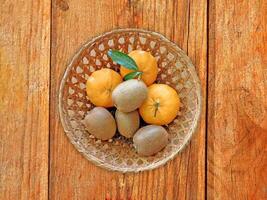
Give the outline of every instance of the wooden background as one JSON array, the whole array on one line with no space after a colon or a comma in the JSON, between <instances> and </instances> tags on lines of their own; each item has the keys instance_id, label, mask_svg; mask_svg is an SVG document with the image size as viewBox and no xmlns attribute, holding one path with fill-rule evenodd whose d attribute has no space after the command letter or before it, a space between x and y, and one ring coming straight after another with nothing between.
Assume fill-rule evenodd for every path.
<instances>
[{"instance_id":1,"label":"wooden background","mask_svg":"<svg viewBox=\"0 0 267 200\"><path fill-rule=\"evenodd\" d=\"M267 199L267 4L266 0L100 0L26 0L1 0L0 5L0 167L0 199L26 199L41 199L138 200L217 199L224 200ZM67 63L77 49L91 37L118 27L134 27L157 31L178 44L189 56L195 65L202 84L203 103L201 123L197 132L186 149L165 166L152 171L135 174L123 174L107 171L94 166L79 154L67 139L60 124L57 101L59 83Z\"/></svg>"}]
</instances>

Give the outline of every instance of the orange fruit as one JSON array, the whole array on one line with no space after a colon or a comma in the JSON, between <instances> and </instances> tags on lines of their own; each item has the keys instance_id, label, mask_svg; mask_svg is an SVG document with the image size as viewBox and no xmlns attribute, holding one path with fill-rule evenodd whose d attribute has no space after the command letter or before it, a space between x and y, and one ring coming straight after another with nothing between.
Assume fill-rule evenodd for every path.
<instances>
[{"instance_id":1,"label":"orange fruit","mask_svg":"<svg viewBox=\"0 0 267 200\"><path fill-rule=\"evenodd\" d=\"M118 73L113 70L107 68L103 68L105 69L98 70L92 73L90 77L88 79L86 85L86 89L87 95L89 99L94 105L98 106L107 107L111 107L113 106L112 97L112 92L116 86L122 82L122 78L119 73Z\"/></svg>"},{"instance_id":2,"label":"orange fruit","mask_svg":"<svg viewBox=\"0 0 267 200\"><path fill-rule=\"evenodd\" d=\"M173 121L177 115L179 111L180 105L180 99L176 91L171 87L165 84L154 84L148 87L148 96L144 103L143 103L139 109L140 114L144 121L149 124L160 125L166 125Z\"/></svg>"},{"instance_id":3,"label":"orange fruit","mask_svg":"<svg viewBox=\"0 0 267 200\"><path fill-rule=\"evenodd\" d=\"M142 73L141 79L145 82L147 86L151 85L156 80L158 72L158 68L156 59L148 52L140 50L133 50L135 51L131 51L128 55L129 56L135 61L138 67L138 71L144 72ZM134 71L133 70L128 69L122 66L120 68L120 72L122 76L123 77L129 73Z\"/></svg>"}]
</instances>

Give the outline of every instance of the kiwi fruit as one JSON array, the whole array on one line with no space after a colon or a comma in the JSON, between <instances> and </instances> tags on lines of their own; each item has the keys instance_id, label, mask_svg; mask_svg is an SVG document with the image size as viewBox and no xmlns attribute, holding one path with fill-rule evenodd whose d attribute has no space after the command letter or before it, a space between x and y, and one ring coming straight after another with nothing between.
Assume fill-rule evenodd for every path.
<instances>
[{"instance_id":1,"label":"kiwi fruit","mask_svg":"<svg viewBox=\"0 0 267 200\"><path fill-rule=\"evenodd\" d=\"M112 98L114 105L119 111L124 112L130 112L135 110L141 106L144 101L147 97L148 93L148 91L147 87L143 81L135 79L130 79L132 80L128 80L121 83L113 90L112 94Z\"/></svg>"},{"instance_id":2,"label":"kiwi fruit","mask_svg":"<svg viewBox=\"0 0 267 200\"><path fill-rule=\"evenodd\" d=\"M115 135L116 131L116 123L114 118L110 112L106 109L102 107L95 107L90 111L88 112L83 121L83 123L85 126L88 132L97 138L102 140L106 140L110 139Z\"/></svg>"},{"instance_id":3,"label":"kiwi fruit","mask_svg":"<svg viewBox=\"0 0 267 200\"><path fill-rule=\"evenodd\" d=\"M140 124L140 119L139 114L137 110L127 113L122 112L118 110L116 110L115 117L119 133L127 138L131 138L137 130L139 128Z\"/></svg>"},{"instance_id":4,"label":"kiwi fruit","mask_svg":"<svg viewBox=\"0 0 267 200\"><path fill-rule=\"evenodd\" d=\"M133 137L133 142L136 149L137 153L143 156L151 156L162 150L168 143L168 134L166 130L161 126L155 125L148 125L141 128L137 131Z\"/></svg>"}]
</instances>

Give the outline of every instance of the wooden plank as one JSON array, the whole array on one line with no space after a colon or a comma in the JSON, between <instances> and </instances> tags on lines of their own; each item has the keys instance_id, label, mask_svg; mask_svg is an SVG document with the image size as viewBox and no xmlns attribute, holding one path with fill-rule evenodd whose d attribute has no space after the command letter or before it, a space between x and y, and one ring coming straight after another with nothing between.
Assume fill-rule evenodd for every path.
<instances>
[{"instance_id":1,"label":"wooden plank","mask_svg":"<svg viewBox=\"0 0 267 200\"><path fill-rule=\"evenodd\" d=\"M53 3L52 42L52 82L51 131L50 149L51 153L50 178L50 199L57 199L136 199L140 200L145 199L204 199L205 177L205 116L206 66L206 38L206 27L207 5L206 0L192 1L178 1L130 0L126 1L122 0L111 1L105 0L96 2L91 0L69 1L58 0ZM169 162L166 166L152 171L135 174L123 174L106 171L93 165L80 155L70 143L64 133L59 119L57 99L59 83L67 62L81 45L91 37L117 27L138 27L158 31L174 41L189 54L197 68L202 83L203 93L203 115L199 130L188 147L173 161Z\"/></svg>"},{"instance_id":2,"label":"wooden plank","mask_svg":"<svg viewBox=\"0 0 267 200\"><path fill-rule=\"evenodd\" d=\"M49 0L20 1L16 0L12 1L2 0L0 7L0 114L1 112L0 122L0 199L48 199L48 177L49 117L49 82L50 60L50 11L51 5Z\"/></svg>"},{"instance_id":3,"label":"wooden plank","mask_svg":"<svg viewBox=\"0 0 267 200\"><path fill-rule=\"evenodd\" d=\"M266 1L262 0L255 1L251 0L243 1L222 1L216 0L210 2L209 25L210 30L209 35L210 42L209 49L209 84L208 125L208 199L267 199L267 115L267 36L267 6Z\"/></svg>"}]
</instances>

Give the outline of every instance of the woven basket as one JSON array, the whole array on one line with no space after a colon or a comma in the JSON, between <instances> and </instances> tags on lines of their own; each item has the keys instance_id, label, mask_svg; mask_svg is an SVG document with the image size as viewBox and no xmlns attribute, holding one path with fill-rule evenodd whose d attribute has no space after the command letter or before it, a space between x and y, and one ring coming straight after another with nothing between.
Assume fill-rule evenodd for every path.
<instances>
[{"instance_id":1,"label":"woven basket","mask_svg":"<svg viewBox=\"0 0 267 200\"><path fill-rule=\"evenodd\" d=\"M182 50L175 44L171 42L161 35L157 33L138 29L118 29L101 35L92 39L88 42L77 52L67 68L62 79L59 92L59 108L61 120L65 131L72 144L89 160L98 166L111 170L123 172L136 172L153 169L164 164L184 148L197 128L197 124L200 116L201 102L201 87L195 69L190 60ZM121 51L127 53L135 49L140 49L151 52L156 58L159 66L159 73L156 82L168 84L176 90L181 98L182 106L180 115L171 123L166 128L170 136L170 141L166 148L154 156L148 157L142 157L137 154L133 148L132 141L116 134L112 141L101 141L96 139L89 134L81 122L87 112L95 106L86 98L86 81L93 71L103 68L110 68L118 71L120 66L113 62L107 55L108 49L116 49Z\"/></svg>"}]
</instances>

